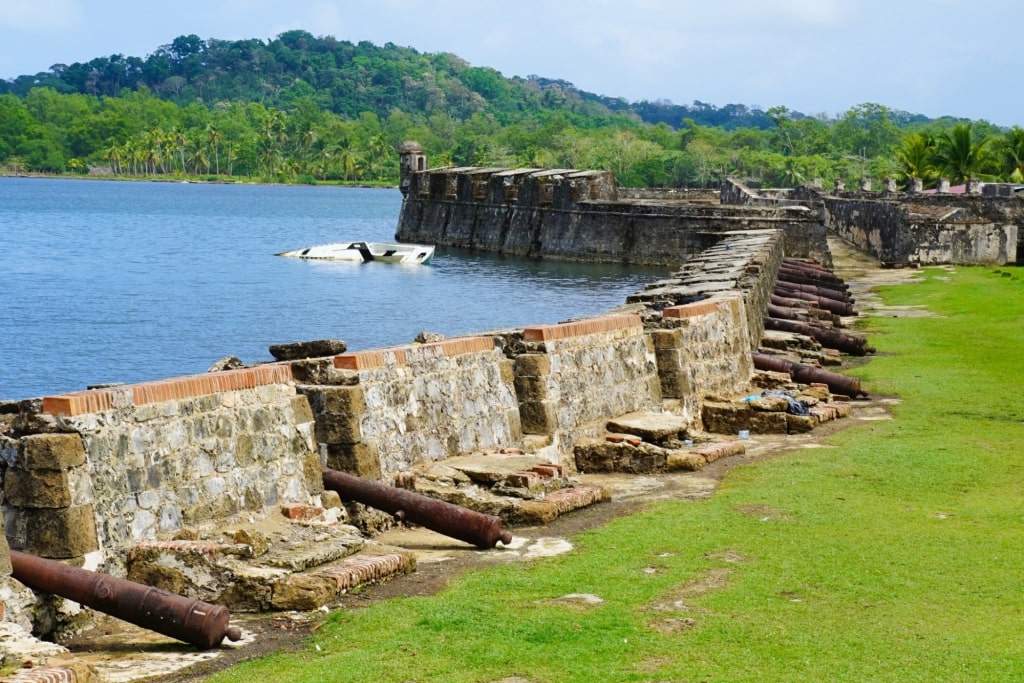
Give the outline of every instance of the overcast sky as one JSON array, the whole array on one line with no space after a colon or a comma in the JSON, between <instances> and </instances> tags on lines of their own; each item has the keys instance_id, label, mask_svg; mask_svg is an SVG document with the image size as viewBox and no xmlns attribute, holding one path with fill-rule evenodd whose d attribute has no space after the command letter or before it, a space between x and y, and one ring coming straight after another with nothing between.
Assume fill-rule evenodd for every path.
<instances>
[{"instance_id":1,"label":"overcast sky","mask_svg":"<svg viewBox=\"0 0 1024 683\"><path fill-rule=\"evenodd\" d=\"M1021 17L1024 4L1016 0L685 0L185 0L145 2L138 0L0 0L0 79L46 71L52 64L82 62L113 54L144 57L181 35L195 34L204 39L269 39L296 28L353 42L393 43L426 52L452 52L475 66L492 67L506 76L536 75L570 81L583 90L633 101L666 99L682 105L697 100L719 106L736 103L765 108L780 105L805 113L835 115L865 101L933 117L949 115L983 119L1005 126L1024 123L1024 90L1021 86Z\"/></svg>"}]
</instances>

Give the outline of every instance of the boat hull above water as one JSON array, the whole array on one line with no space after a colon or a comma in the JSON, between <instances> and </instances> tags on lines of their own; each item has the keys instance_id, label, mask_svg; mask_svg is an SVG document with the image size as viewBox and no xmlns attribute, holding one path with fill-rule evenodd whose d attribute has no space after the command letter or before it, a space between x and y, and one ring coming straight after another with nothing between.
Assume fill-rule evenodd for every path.
<instances>
[{"instance_id":1,"label":"boat hull above water","mask_svg":"<svg viewBox=\"0 0 1024 683\"><path fill-rule=\"evenodd\" d=\"M426 264L430 262L434 253L435 246L390 242L339 242L283 252L276 255L287 257L308 259L353 262L377 262L411 264Z\"/></svg>"}]
</instances>

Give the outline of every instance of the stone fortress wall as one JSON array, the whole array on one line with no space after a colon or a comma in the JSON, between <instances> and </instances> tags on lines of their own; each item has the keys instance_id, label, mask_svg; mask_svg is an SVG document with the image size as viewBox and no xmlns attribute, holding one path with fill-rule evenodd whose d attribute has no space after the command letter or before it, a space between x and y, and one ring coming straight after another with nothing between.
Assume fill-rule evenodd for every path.
<instances>
[{"instance_id":1,"label":"stone fortress wall","mask_svg":"<svg viewBox=\"0 0 1024 683\"><path fill-rule=\"evenodd\" d=\"M605 315L551 325L485 332L473 336L332 355L25 400L0 420L0 468L6 536L0 538L0 578L11 573L6 546L124 577L128 555L142 543L170 540L187 527L221 528L231 520L273 514L289 503L322 503L321 465L388 482L411 467L479 451L509 448L539 454L572 473L574 443L600 433L611 418L638 411L664 412L681 418L694 433L702 429L700 405L706 398L741 395L750 381L768 299L784 255L829 259L818 215L806 207L720 208L703 194L693 203L654 190L637 199L620 199L611 174L599 172L427 169L421 157L406 150L399 238L490 248L531 256L683 265L671 279L651 285ZM17 606L30 602L12 579L0 579L0 601L9 604L5 619L25 619Z\"/></svg>"},{"instance_id":2,"label":"stone fortress wall","mask_svg":"<svg viewBox=\"0 0 1024 683\"><path fill-rule=\"evenodd\" d=\"M1013 185L968 183L963 193L951 194L948 182L941 182L937 192L924 193L918 185L907 192L898 192L891 181L879 192L872 192L869 183L864 182L856 192L847 191L840 183L829 192L816 182L789 190L752 190L732 178L723 185L721 202L741 206L805 206L815 211L825 228L886 264L901 266L936 264L980 265L1024 264L1024 201Z\"/></svg>"}]
</instances>

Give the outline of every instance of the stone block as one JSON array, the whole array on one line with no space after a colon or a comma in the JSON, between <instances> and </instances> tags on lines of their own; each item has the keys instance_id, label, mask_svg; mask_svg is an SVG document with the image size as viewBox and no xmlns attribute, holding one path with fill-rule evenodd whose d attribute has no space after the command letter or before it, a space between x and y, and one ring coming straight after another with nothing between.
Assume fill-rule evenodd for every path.
<instances>
[{"instance_id":1,"label":"stone block","mask_svg":"<svg viewBox=\"0 0 1024 683\"><path fill-rule=\"evenodd\" d=\"M315 437L318 442L333 444L355 444L362 440L359 415L327 412L320 414L315 425Z\"/></svg>"},{"instance_id":2,"label":"stone block","mask_svg":"<svg viewBox=\"0 0 1024 683\"><path fill-rule=\"evenodd\" d=\"M787 414L783 412L760 412L756 410L750 414L750 432L758 434L786 434L788 430Z\"/></svg>"},{"instance_id":3,"label":"stone block","mask_svg":"<svg viewBox=\"0 0 1024 683\"><path fill-rule=\"evenodd\" d=\"M677 349L657 349L655 355L661 392L664 398L684 398L692 391L689 375L685 366L685 355Z\"/></svg>"},{"instance_id":4,"label":"stone block","mask_svg":"<svg viewBox=\"0 0 1024 683\"><path fill-rule=\"evenodd\" d=\"M682 346L682 335L681 331L677 329L671 330L653 330L650 335L655 349L660 350L664 349L679 350Z\"/></svg>"},{"instance_id":5,"label":"stone block","mask_svg":"<svg viewBox=\"0 0 1024 683\"><path fill-rule=\"evenodd\" d=\"M554 407L548 401L528 402L519 403L519 410L522 432L526 434L552 434L557 427L557 419Z\"/></svg>"},{"instance_id":6,"label":"stone block","mask_svg":"<svg viewBox=\"0 0 1024 683\"><path fill-rule=\"evenodd\" d=\"M756 399L751 400L747 402L754 411L769 412L780 412L785 413L788 409L789 404L787 399L783 397L769 396L770 397L763 396Z\"/></svg>"},{"instance_id":7,"label":"stone block","mask_svg":"<svg viewBox=\"0 0 1024 683\"><path fill-rule=\"evenodd\" d=\"M20 549L44 558L63 559L78 557L98 549L98 542L94 506L90 504L58 509L24 509L16 511L8 510L7 515L15 515L20 518L13 520L15 529L23 525L24 535Z\"/></svg>"},{"instance_id":8,"label":"stone block","mask_svg":"<svg viewBox=\"0 0 1024 683\"><path fill-rule=\"evenodd\" d=\"M787 414L786 416L788 433L804 433L812 431L818 423L817 417L811 416L806 416Z\"/></svg>"},{"instance_id":9,"label":"stone block","mask_svg":"<svg viewBox=\"0 0 1024 683\"><path fill-rule=\"evenodd\" d=\"M326 444L327 458L327 467L333 469L374 480L379 480L381 476L381 465L379 456L376 450L363 443L354 444Z\"/></svg>"},{"instance_id":10,"label":"stone block","mask_svg":"<svg viewBox=\"0 0 1024 683\"><path fill-rule=\"evenodd\" d=\"M271 605L275 610L293 610L306 612L315 610L329 603L336 595L336 582L327 577L301 574L293 574L275 583L272 590Z\"/></svg>"},{"instance_id":11,"label":"stone block","mask_svg":"<svg viewBox=\"0 0 1024 683\"><path fill-rule=\"evenodd\" d=\"M527 376L517 376L514 379L514 387L518 400L524 402L539 402L547 399L547 377Z\"/></svg>"},{"instance_id":12,"label":"stone block","mask_svg":"<svg viewBox=\"0 0 1024 683\"><path fill-rule=\"evenodd\" d=\"M319 415L323 413L333 413L349 415L358 415L363 413L367 410L364 392L362 386L316 386L305 385L298 387L299 392L306 396L315 415Z\"/></svg>"},{"instance_id":13,"label":"stone block","mask_svg":"<svg viewBox=\"0 0 1024 683\"><path fill-rule=\"evenodd\" d=\"M670 471L696 471L706 466L707 462L702 455L695 453L683 451L673 451L668 454L666 464L666 468Z\"/></svg>"},{"instance_id":14,"label":"stone block","mask_svg":"<svg viewBox=\"0 0 1024 683\"><path fill-rule=\"evenodd\" d=\"M506 358L501 358L498 362L501 382L504 384L511 384L514 382L515 374L515 366L514 362Z\"/></svg>"},{"instance_id":15,"label":"stone block","mask_svg":"<svg viewBox=\"0 0 1024 683\"><path fill-rule=\"evenodd\" d=\"M22 464L25 469L63 470L82 465L86 462L85 452L81 437L77 434L36 434L27 436L22 439Z\"/></svg>"},{"instance_id":16,"label":"stone block","mask_svg":"<svg viewBox=\"0 0 1024 683\"><path fill-rule=\"evenodd\" d=\"M292 397L291 404L295 423L299 424L313 422L314 416L308 398L302 395Z\"/></svg>"},{"instance_id":17,"label":"stone block","mask_svg":"<svg viewBox=\"0 0 1024 683\"><path fill-rule=\"evenodd\" d=\"M652 443L660 443L670 439L675 439L686 430L687 421L680 417L672 414L665 413L633 412L613 418L607 424L607 429L612 432L632 434Z\"/></svg>"},{"instance_id":18,"label":"stone block","mask_svg":"<svg viewBox=\"0 0 1024 683\"><path fill-rule=\"evenodd\" d=\"M550 358L545 354L524 354L516 357L515 362L515 375L518 377L523 376L540 377L544 377L550 374L551 370L550 363Z\"/></svg>"},{"instance_id":19,"label":"stone block","mask_svg":"<svg viewBox=\"0 0 1024 683\"><path fill-rule=\"evenodd\" d=\"M67 471L35 469L27 470L9 469L3 479L4 501L6 505L24 508L66 508L72 504L72 494Z\"/></svg>"},{"instance_id":20,"label":"stone block","mask_svg":"<svg viewBox=\"0 0 1024 683\"><path fill-rule=\"evenodd\" d=\"M605 440L585 439L577 443L573 450L577 469L582 472L619 472L639 474L663 471L666 466L666 452L659 448L647 445L635 446L627 442L613 443Z\"/></svg>"},{"instance_id":21,"label":"stone block","mask_svg":"<svg viewBox=\"0 0 1024 683\"><path fill-rule=\"evenodd\" d=\"M10 575L12 571L8 541L5 534L0 534L0 578L5 577ZM3 620L2 605L0 602L0 620ZM0 528L3 528L3 517L0 513Z\"/></svg>"},{"instance_id":22,"label":"stone block","mask_svg":"<svg viewBox=\"0 0 1024 683\"><path fill-rule=\"evenodd\" d=\"M320 340L270 345L269 350L270 354L278 361L289 361L338 355L343 353L348 349L346 344L343 340L324 339Z\"/></svg>"},{"instance_id":23,"label":"stone block","mask_svg":"<svg viewBox=\"0 0 1024 683\"><path fill-rule=\"evenodd\" d=\"M313 451L309 451L301 457L301 464L306 483L306 488L311 495L316 495L323 491L323 481L321 464L319 454Z\"/></svg>"},{"instance_id":24,"label":"stone block","mask_svg":"<svg viewBox=\"0 0 1024 683\"><path fill-rule=\"evenodd\" d=\"M742 430L749 430L752 410L746 403L742 403L711 401L706 401L702 406L702 420L705 430L713 433L728 434L735 434Z\"/></svg>"}]
</instances>

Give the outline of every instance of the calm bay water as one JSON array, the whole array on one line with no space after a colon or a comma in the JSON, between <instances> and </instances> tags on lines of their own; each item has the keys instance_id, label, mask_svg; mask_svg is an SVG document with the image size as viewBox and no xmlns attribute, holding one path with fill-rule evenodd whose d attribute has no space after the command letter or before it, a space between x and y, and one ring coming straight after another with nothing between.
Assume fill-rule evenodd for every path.
<instances>
[{"instance_id":1,"label":"calm bay water","mask_svg":"<svg viewBox=\"0 0 1024 683\"><path fill-rule=\"evenodd\" d=\"M235 355L247 363L270 359L270 344L325 338L343 339L354 350L408 343L422 330L454 335L505 327L557 322L573 316L598 314L624 302L626 295L664 274L665 270L525 261L439 248L431 267L311 262L274 256L278 251L343 240L392 241L402 200L399 191L387 189L119 182L0 177L0 399L14 399L79 390L92 383L143 381L202 372L223 355Z\"/></svg>"}]
</instances>

